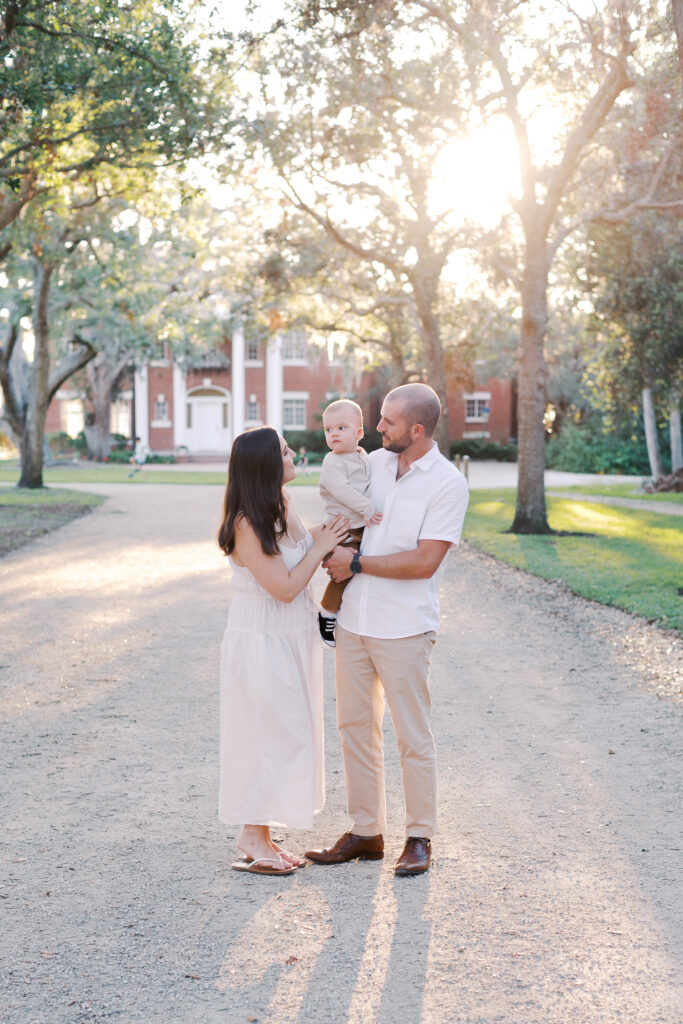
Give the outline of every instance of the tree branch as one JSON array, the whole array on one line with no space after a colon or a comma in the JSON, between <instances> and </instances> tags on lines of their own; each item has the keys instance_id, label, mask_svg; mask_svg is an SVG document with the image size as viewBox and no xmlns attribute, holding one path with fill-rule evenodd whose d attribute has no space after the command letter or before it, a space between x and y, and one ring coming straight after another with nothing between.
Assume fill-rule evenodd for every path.
<instances>
[{"instance_id":1,"label":"tree branch","mask_svg":"<svg viewBox=\"0 0 683 1024\"><path fill-rule=\"evenodd\" d=\"M518 290L521 290L522 284L522 279L515 270L497 251L493 251L490 258L493 266L498 272Z\"/></svg>"},{"instance_id":2,"label":"tree branch","mask_svg":"<svg viewBox=\"0 0 683 1024\"><path fill-rule=\"evenodd\" d=\"M585 147L601 126L619 94L633 84L626 67L626 61L636 47L634 43L624 36L618 57L612 57L613 63L607 75L588 104L579 123L569 135L561 161L551 173L543 208L546 232L550 226L569 182L580 160Z\"/></svg>"},{"instance_id":3,"label":"tree branch","mask_svg":"<svg viewBox=\"0 0 683 1024\"><path fill-rule=\"evenodd\" d=\"M23 177L19 191L16 197L8 200L0 196L0 231L4 230L19 217L24 206L31 200L46 189L37 184L37 175L36 171L30 171Z\"/></svg>"},{"instance_id":4,"label":"tree branch","mask_svg":"<svg viewBox=\"0 0 683 1024\"><path fill-rule=\"evenodd\" d=\"M8 331L0 349L0 385L4 398L3 416L9 424L16 437L21 435L23 427L20 406L20 402L13 385L10 369L10 362L15 345L19 335L19 321L15 320L9 324Z\"/></svg>"},{"instance_id":5,"label":"tree branch","mask_svg":"<svg viewBox=\"0 0 683 1024\"><path fill-rule=\"evenodd\" d=\"M340 230L333 225L327 214L322 215L302 199L293 185L280 168L277 169L292 195L284 194L294 206L308 214L341 246L362 259L372 262L379 262L386 266L398 275L404 273L404 269L400 261L388 255L381 250L362 246L343 235Z\"/></svg>"},{"instance_id":6,"label":"tree branch","mask_svg":"<svg viewBox=\"0 0 683 1024\"><path fill-rule=\"evenodd\" d=\"M674 29L676 34L679 71L682 87L683 85L683 0L672 0Z\"/></svg>"},{"instance_id":7,"label":"tree branch","mask_svg":"<svg viewBox=\"0 0 683 1024\"><path fill-rule=\"evenodd\" d=\"M668 165L681 140L675 136L670 141L653 173L650 183L644 195L630 203L621 210L613 211L606 211L594 214L589 219L593 221L600 221L614 223L626 220L639 210L648 209L678 209L683 208L683 197L672 200L656 200L655 196Z\"/></svg>"},{"instance_id":8,"label":"tree branch","mask_svg":"<svg viewBox=\"0 0 683 1024\"><path fill-rule=\"evenodd\" d=\"M48 404L66 379L88 363L95 356L96 352L92 345L75 332L72 338L72 344L80 346L59 361L50 371L48 385Z\"/></svg>"}]
</instances>

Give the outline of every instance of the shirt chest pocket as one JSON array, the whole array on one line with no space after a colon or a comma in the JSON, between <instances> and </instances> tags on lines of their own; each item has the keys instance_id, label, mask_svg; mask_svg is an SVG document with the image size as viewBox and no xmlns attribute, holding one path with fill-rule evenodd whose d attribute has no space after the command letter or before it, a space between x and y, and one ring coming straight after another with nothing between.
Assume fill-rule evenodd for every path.
<instances>
[{"instance_id":1,"label":"shirt chest pocket","mask_svg":"<svg viewBox=\"0 0 683 1024\"><path fill-rule=\"evenodd\" d=\"M394 502L391 515L390 537L398 550L409 550L416 549L425 511L423 504L413 500L397 497Z\"/></svg>"}]
</instances>

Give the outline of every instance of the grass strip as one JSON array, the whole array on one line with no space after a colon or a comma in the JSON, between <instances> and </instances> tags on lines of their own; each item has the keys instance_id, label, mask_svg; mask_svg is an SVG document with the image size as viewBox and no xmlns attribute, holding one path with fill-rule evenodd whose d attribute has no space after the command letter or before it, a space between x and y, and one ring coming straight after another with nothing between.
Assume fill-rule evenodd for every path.
<instances>
[{"instance_id":1,"label":"grass strip","mask_svg":"<svg viewBox=\"0 0 683 1024\"><path fill-rule=\"evenodd\" d=\"M550 491L548 502L548 519L553 529L576 535L558 536L525 536L506 533L514 518L515 490L507 489L492 491L472 491L463 536L472 546L516 567L546 579L562 581L578 595L640 615L683 633L683 554L683 525L679 517L652 512L552 497Z\"/></svg>"},{"instance_id":2,"label":"grass strip","mask_svg":"<svg viewBox=\"0 0 683 1024\"><path fill-rule=\"evenodd\" d=\"M226 478L226 470L181 470L172 468L155 470L143 468L134 470L129 466L112 464L96 465L74 465L46 468L43 475L45 485L79 483L180 484L202 484L225 486ZM20 471L17 465L0 464L0 482L16 484L19 478ZM318 485L319 473L315 472L308 475L302 474L289 484L295 486Z\"/></svg>"},{"instance_id":3,"label":"grass strip","mask_svg":"<svg viewBox=\"0 0 683 1024\"><path fill-rule=\"evenodd\" d=\"M1 489L0 490L0 558L37 538L58 528L83 515L101 503L105 499L98 495L71 491L64 489L53 489L36 491Z\"/></svg>"},{"instance_id":4,"label":"grass strip","mask_svg":"<svg viewBox=\"0 0 683 1024\"><path fill-rule=\"evenodd\" d=\"M554 491L574 492L581 494L611 497L611 496L633 498L650 501L654 503L665 502L683 505L683 492L666 492L648 493L643 491L636 485L628 483L607 484L576 485L548 488L547 492L551 497Z\"/></svg>"}]
</instances>

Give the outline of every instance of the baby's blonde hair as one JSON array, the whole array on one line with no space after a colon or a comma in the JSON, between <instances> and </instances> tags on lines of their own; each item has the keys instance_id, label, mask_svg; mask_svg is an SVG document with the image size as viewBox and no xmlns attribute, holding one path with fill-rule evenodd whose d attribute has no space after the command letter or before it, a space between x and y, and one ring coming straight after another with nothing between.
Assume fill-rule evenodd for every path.
<instances>
[{"instance_id":1,"label":"baby's blonde hair","mask_svg":"<svg viewBox=\"0 0 683 1024\"><path fill-rule=\"evenodd\" d=\"M361 407L355 401L348 399L338 399L328 405L323 412L323 423L324 421L325 414L341 407L348 407L354 411L358 417L360 426L363 427L363 413Z\"/></svg>"}]
</instances>

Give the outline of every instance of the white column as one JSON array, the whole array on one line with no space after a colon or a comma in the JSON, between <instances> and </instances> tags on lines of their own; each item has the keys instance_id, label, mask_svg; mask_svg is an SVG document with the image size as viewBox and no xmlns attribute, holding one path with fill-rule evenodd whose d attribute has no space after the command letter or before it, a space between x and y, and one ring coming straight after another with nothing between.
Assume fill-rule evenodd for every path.
<instances>
[{"instance_id":1,"label":"white column","mask_svg":"<svg viewBox=\"0 0 683 1024\"><path fill-rule=\"evenodd\" d=\"M174 447L185 445L186 404L186 397L185 374L179 365L174 361L173 368L173 435Z\"/></svg>"},{"instance_id":2,"label":"white column","mask_svg":"<svg viewBox=\"0 0 683 1024\"><path fill-rule=\"evenodd\" d=\"M134 387L135 405L135 426L136 436L140 438L142 444L149 446L149 412L148 389L148 369L146 365L135 370L135 383Z\"/></svg>"},{"instance_id":3,"label":"white column","mask_svg":"<svg viewBox=\"0 0 683 1024\"><path fill-rule=\"evenodd\" d=\"M245 342L243 329L241 325L235 327L232 336L231 374L232 386L232 440L244 431L245 409Z\"/></svg>"},{"instance_id":4,"label":"white column","mask_svg":"<svg viewBox=\"0 0 683 1024\"><path fill-rule=\"evenodd\" d=\"M276 332L274 336L269 339L266 349L266 422L282 434L283 422L283 370L281 353L282 343L280 332Z\"/></svg>"}]
</instances>

